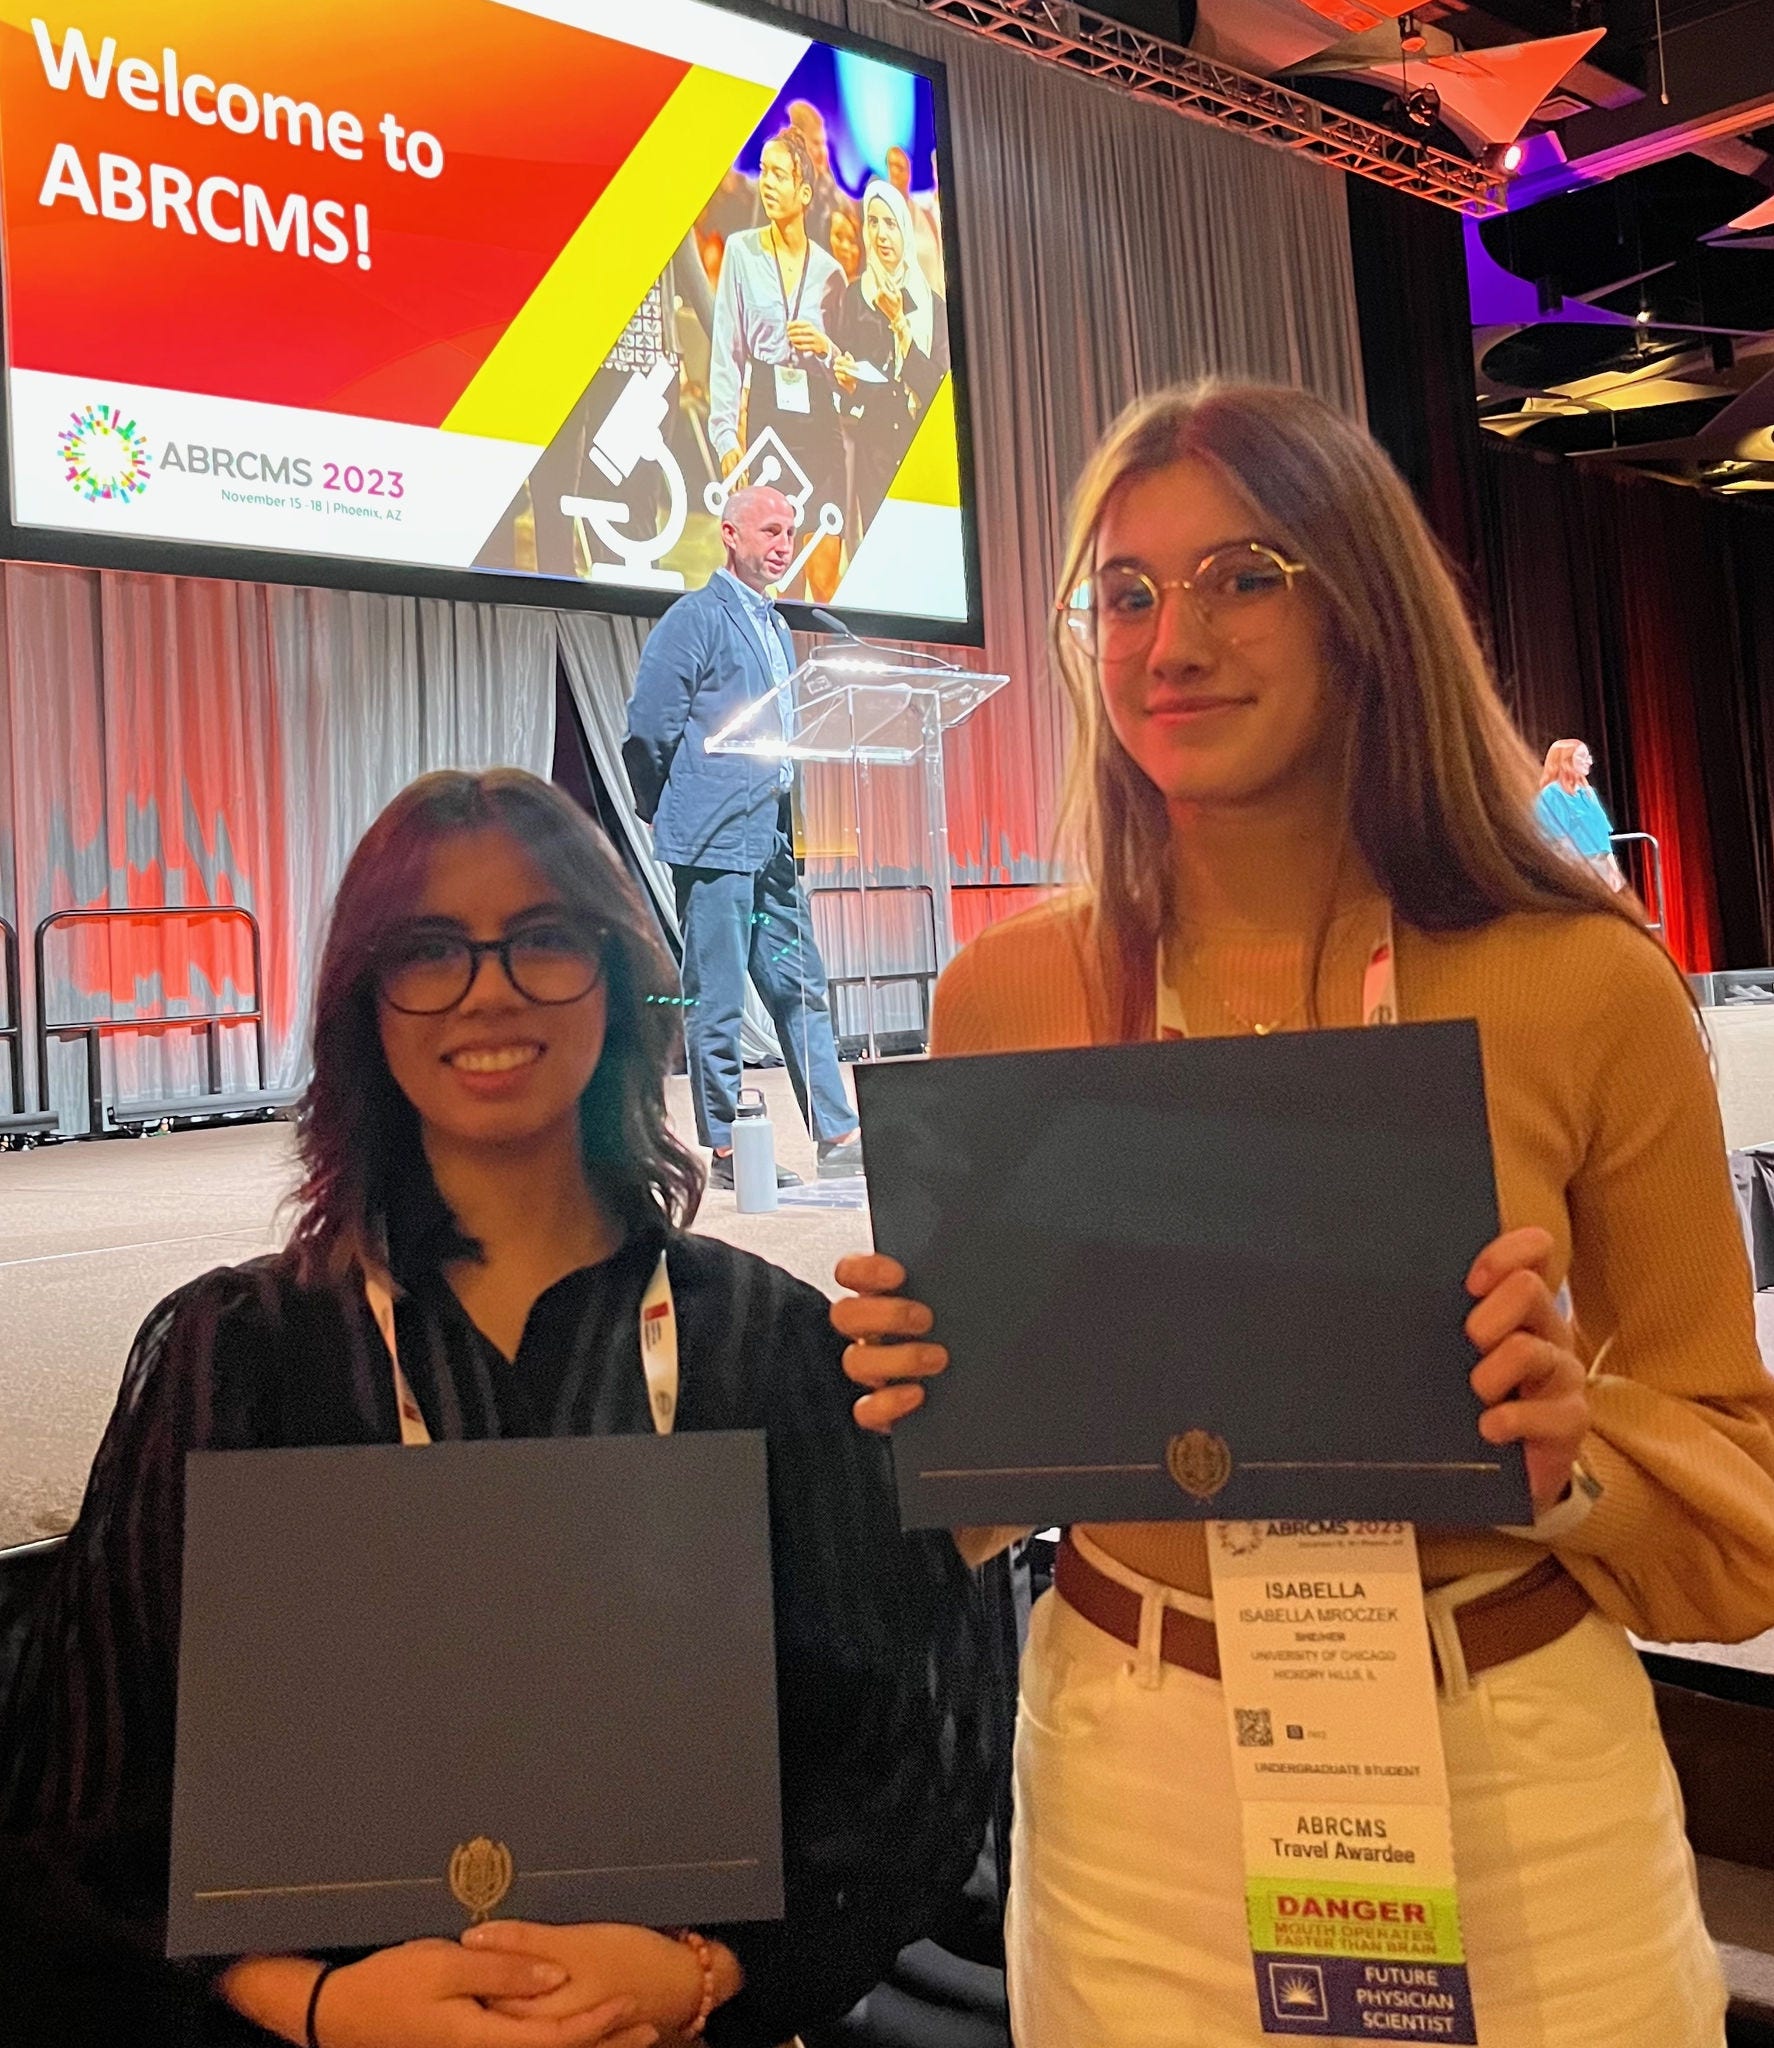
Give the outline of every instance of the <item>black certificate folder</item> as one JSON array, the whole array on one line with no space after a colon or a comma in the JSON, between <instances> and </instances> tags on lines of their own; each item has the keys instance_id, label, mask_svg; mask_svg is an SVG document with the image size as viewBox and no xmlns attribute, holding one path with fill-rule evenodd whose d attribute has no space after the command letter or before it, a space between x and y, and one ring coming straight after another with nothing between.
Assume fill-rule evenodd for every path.
<instances>
[{"instance_id":1,"label":"black certificate folder","mask_svg":"<svg viewBox=\"0 0 1774 2048\"><path fill-rule=\"evenodd\" d=\"M1461 1022L937 1060L857 1069L876 1246L907 1266L910 1294L930 1304L952 1365L893 1436L902 1518L907 1527L1188 1518L1380 1518L1451 1524L1517 1523L1531 1518L1522 1457L1479 1436L1464 1279L1475 1256L1499 1230L1476 1026Z\"/></svg>"},{"instance_id":2,"label":"black certificate folder","mask_svg":"<svg viewBox=\"0 0 1774 2048\"><path fill-rule=\"evenodd\" d=\"M699 1434L198 1454L189 1457L168 1941L169 1955L299 1950L458 1934L476 1916L703 1924L777 1917L782 1910L775 1670L764 1442L759 1433Z\"/></svg>"}]
</instances>

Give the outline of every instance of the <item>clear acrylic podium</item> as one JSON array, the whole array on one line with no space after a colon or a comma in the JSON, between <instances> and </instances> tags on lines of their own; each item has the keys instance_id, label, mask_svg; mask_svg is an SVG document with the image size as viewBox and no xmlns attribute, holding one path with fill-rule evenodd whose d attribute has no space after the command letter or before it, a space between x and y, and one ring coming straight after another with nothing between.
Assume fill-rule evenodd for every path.
<instances>
[{"instance_id":1,"label":"clear acrylic podium","mask_svg":"<svg viewBox=\"0 0 1774 2048\"><path fill-rule=\"evenodd\" d=\"M861 1030L839 1035L865 1040L871 1058L883 1033L882 989L888 985L929 984L954 952L943 736L1007 683L1007 676L971 672L903 651L840 641L815 653L770 694L755 700L707 743L709 751L797 762L815 771L803 780L809 900L837 897L838 921L820 938L836 1000L847 988L861 990ZM927 936L913 934L907 908L921 905L928 922Z\"/></svg>"}]
</instances>

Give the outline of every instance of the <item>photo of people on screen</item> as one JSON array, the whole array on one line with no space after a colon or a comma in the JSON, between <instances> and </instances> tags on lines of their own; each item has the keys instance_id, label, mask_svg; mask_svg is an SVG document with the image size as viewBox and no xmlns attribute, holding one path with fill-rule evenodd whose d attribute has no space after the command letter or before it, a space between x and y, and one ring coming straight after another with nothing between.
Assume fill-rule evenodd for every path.
<instances>
[{"instance_id":1,"label":"photo of people on screen","mask_svg":"<svg viewBox=\"0 0 1774 2048\"><path fill-rule=\"evenodd\" d=\"M791 125L763 145L757 189L766 224L728 238L714 304L709 379L709 435L724 479L733 479L746 453L766 430L772 431L813 489L801 512L804 529L811 509L844 502L844 449L837 419L836 346L829 331L847 280L837 260L809 234L808 216L821 178L805 132ZM841 541L836 532L823 535L805 567L807 592L815 602L829 601L841 570ZM762 473L773 455L760 455L751 483L779 483L780 475ZM793 498L802 479L784 486Z\"/></svg>"},{"instance_id":2,"label":"photo of people on screen","mask_svg":"<svg viewBox=\"0 0 1774 2048\"><path fill-rule=\"evenodd\" d=\"M832 170L829 134L824 116L810 100L797 99L786 107L787 123L805 141L811 162L810 200L807 209L807 227L810 237L822 247L829 247L831 226L835 217L847 204Z\"/></svg>"},{"instance_id":3,"label":"photo of people on screen","mask_svg":"<svg viewBox=\"0 0 1774 2048\"><path fill-rule=\"evenodd\" d=\"M849 208L842 208L834 215L828 237L830 252L843 270L846 280L852 283L860 276L864 264L859 219Z\"/></svg>"},{"instance_id":4,"label":"photo of people on screen","mask_svg":"<svg viewBox=\"0 0 1774 2048\"><path fill-rule=\"evenodd\" d=\"M843 607L845 581L951 368L933 95L927 79L828 45L814 44L708 196L620 336L587 365L585 390L481 549L477 564L675 595L702 587L721 566L720 522L727 495L747 484L782 489L796 512L797 546L777 597ZM892 579L915 616L920 564L912 559Z\"/></svg>"},{"instance_id":5,"label":"photo of people on screen","mask_svg":"<svg viewBox=\"0 0 1774 2048\"><path fill-rule=\"evenodd\" d=\"M863 206L864 270L841 296L831 333L839 351L833 363L850 463L847 530L855 547L871 522L908 450L917 426L950 369L945 301L926 276L916 256L914 215L905 194L885 179L873 179L865 190Z\"/></svg>"},{"instance_id":6,"label":"photo of people on screen","mask_svg":"<svg viewBox=\"0 0 1774 2048\"><path fill-rule=\"evenodd\" d=\"M930 166L931 190L922 200L914 195L912 161L908 150L895 146L886 151L886 170L889 183L907 202L914 225L913 247L919 266L935 291L942 292L944 288L944 265L935 161Z\"/></svg>"}]
</instances>

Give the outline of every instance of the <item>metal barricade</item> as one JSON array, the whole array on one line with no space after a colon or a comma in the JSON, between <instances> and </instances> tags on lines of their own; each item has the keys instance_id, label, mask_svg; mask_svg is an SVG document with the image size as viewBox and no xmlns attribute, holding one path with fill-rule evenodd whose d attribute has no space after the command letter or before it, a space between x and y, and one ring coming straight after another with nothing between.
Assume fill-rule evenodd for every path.
<instances>
[{"instance_id":1,"label":"metal barricade","mask_svg":"<svg viewBox=\"0 0 1774 2048\"><path fill-rule=\"evenodd\" d=\"M9 1090L7 1110L0 1114L0 1145L28 1144L55 1131L58 1119L45 1109L31 1109L26 1100L23 1048L24 1031L17 936L12 924L0 917L0 1000L4 1006L5 1023L0 1025L0 1046L4 1046Z\"/></svg>"},{"instance_id":2,"label":"metal barricade","mask_svg":"<svg viewBox=\"0 0 1774 2048\"><path fill-rule=\"evenodd\" d=\"M257 920L243 906L198 904L72 909L53 913L37 924L34 941L39 1017L37 1036L40 1097L48 1106L50 1044L84 1040L90 1136L190 1119L203 1120L286 1107L291 1095L266 1089L267 1053L263 1004L262 946ZM52 931L78 925L209 919L244 923L250 936L252 971L249 1007L233 1010L166 1014L144 1017L55 1020L46 1013L46 945ZM185 1030L201 1032L205 1042L205 1091L197 1095L106 1103L103 1046L106 1039L129 1035L156 1035ZM225 1091L222 1081L220 1031L248 1026L252 1029L256 1059L256 1087L250 1091Z\"/></svg>"},{"instance_id":3,"label":"metal barricade","mask_svg":"<svg viewBox=\"0 0 1774 2048\"><path fill-rule=\"evenodd\" d=\"M817 935L832 997L832 1022L841 1057L870 1058L924 1050L928 1043L933 988L939 972L934 892L928 884L813 884L806 887L810 916L816 917L822 899L835 899L839 912L854 898L857 912L855 932ZM921 911L914 947L924 956L920 962L877 969L872 965L880 934L870 919L871 900L892 899ZM918 1023L912 1030L883 1029L876 993L881 988L910 985L917 991ZM845 1030L848 1019L841 1014L840 993L861 990L862 1030ZM834 958L847 966L860 965L860 971L832 972Z\"/></svg>"},{"instance_id":4,"label":"metal barricade","mask_svg":"<svg viewBox=\"0 0 1774 2048\"><path fill-rule=\"evenodd\" d=\"M1648 864L1653 886L1654 903L1646 906L1652 913L1647 928L1662 935L1665 928L1663 874L1661 848L1658 840L1647 831L1613 832L1610 842L1616 847L1632 843L1642 843L1648 850ZM1644 893L1641 889L1640 896L1644 901Z\"/></svg>"}]
</instances>

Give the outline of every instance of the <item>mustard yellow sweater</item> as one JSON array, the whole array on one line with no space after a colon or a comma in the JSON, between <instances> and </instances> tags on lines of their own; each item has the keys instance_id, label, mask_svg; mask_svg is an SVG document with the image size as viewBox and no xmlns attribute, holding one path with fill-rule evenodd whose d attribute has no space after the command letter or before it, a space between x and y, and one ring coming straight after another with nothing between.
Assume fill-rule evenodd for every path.
<instances>
[{"instance_id":1,"label":"mustard yellow sweater","mask_svg":"<svg viewBox=\"0 0 1774 2048\"><path fill-rule=\"evenodd\" d=\"M1758 1353L1751 1286L1705 1047L1675 970L1652 942L1606 914L1518 914L1466 934L1397 931L1398 998L1405 1022L1475 1017L1480 1028L1504 1228L1541 1224L1556 1241L1554 1284L1569 1277L1582 1353L1590 1365L1593 1426L1582 1459L1604 1490L1588 1516L1551 1546L1603 1611L1652 1640L1737 1641L1774 1626L1774 1384ZM987 930L952 961L935 993L934 1056L1078 1046L1095 1042L1083 904L1063 897ZM1305 951L1300 939L1184 929L1170 949L1169 972L1194 1036L1228 1035L1284 1017L1302 985ZM1092 1537L1136 1572L1201 1595L1210 1584L1200 1522L1095 1526ZM1378 900L1344 910L1332 929L1319 980L1318 1022L1327 1027L1359 1023L1362 973L1385 914ZM1424 1528L1418 1533L1426 1582L1531 1563L1538 1546L1502 1532ZM1305 1023L1297 1006L1283 1029Z\"/></svg>"}]
</instances>

